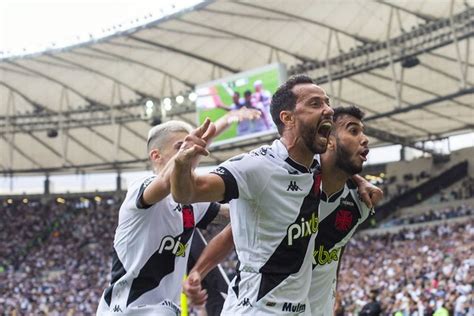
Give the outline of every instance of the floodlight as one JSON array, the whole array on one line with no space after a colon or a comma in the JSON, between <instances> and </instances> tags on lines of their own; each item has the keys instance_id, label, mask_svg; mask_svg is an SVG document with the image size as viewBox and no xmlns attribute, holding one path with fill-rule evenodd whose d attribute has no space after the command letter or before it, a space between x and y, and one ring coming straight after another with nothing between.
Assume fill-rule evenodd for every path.
<instances>
[{"instance_id":1,"label":"floodlight","mask_svg":"<svg viewBox=\"0 0 474 316\"><path fill-rule=\"evenodd\" d=\"M154 102L151 100L147 100L145 104L147 108L152 108L154 106Z\"/></svg>"},{"instance_id":2,"label":"floodlight","mask_svg":"<svg viewBox=\"0 0 474 316\"><path fill-rule=\"evenodd\" d=\"M192 100L192 102L196 101L198 96L197 95L197 94L193 92L191 93L190 93L188 97L191 102Z\"/></svg>"},{"instance_id":3,"label":"floodlight","mask_svg":"<svg viewBox=\"0 0 474 316\"><path fill-rule=\"evenodd\" d=\"M176 102L179 104L182 104L184 101L184 97L182 95L178 95L176 98Z\"/></svg>"}]
</instances>

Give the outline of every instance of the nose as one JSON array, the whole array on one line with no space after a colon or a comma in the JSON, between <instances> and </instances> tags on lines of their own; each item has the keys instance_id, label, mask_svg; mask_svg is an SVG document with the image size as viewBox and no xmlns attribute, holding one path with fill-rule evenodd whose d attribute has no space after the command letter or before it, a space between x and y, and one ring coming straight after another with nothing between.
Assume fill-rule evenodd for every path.
<instances>
[{"instance_id":1,"label":"nose","mask_svg":"<svg viewBox=\"0 0 474 316\"><path fill-rule=\"evenodd\" d=\"M366 133L362 133L362 140L361 145L365 147L367 147L369 143L369 138L364 134Z\"/></svg>"},{"instance_id":2,"label":"nose","mask_svg":"<svg viewBox=\"0 0 474 316\"><path fill-rule=\"evenodd\" d=\"M324 116L328 116L332 117L334 115L334 111L333 110L330 106L330 105L325 102L325 106L323 112Z\"/></svg>"}]
</instances>

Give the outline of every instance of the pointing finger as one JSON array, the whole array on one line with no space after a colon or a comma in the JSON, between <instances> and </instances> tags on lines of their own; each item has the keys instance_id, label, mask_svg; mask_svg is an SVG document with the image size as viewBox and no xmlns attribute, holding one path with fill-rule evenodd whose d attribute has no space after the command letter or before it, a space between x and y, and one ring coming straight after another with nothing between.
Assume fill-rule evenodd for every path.
<instances>
[{"instance_id":1,"label":"pointing finger","mask_svg":"<svg viewBox=\"0 0 474 316\"><path fill-rule=\"evenodd\" d=\"M209 127L210 123L211 125L211 120L207 117L201 126L200 126L194 130L189 134L194 135L198 137L202 137L205 133Z\"/></svg>"},{"instance_id":2,"label":"pointing finger","mask_svg":"<svg viewBox=\"0 0 474 316\"><path fill-rule=\"evenodd\" d=\"M206 141L206 142L210 139L215 136L217 130L215 124L211 123L210 123L205 133L202 137L202 139Z\"/></svg>"}]
</instances>

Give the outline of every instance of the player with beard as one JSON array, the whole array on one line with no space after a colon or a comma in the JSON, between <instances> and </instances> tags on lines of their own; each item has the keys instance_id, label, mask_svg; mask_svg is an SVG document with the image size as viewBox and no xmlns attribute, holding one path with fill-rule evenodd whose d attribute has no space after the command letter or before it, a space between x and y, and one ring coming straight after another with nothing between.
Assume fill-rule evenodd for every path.
<instances>
[{"instance_id":1,"label":"player with beard","mask_svg":"<svg viewBox=\"0 0 474 316\"><path fill-rule=\"evenodd\" d=\"M356 185L350 177L362 171L363 163L367 160L368 148L368 139L364 132L364 126L362 122L364 114L359 108L352 106L350 107L341 107L334 109L334 116L333 120L335 125L328 140L327 151L321 156L322 172L322 179L319 212L320 225L315 241L315 247L313 253L313 270L309 297L312 311L312 315L333 315L336 293L338 267L341 261L341 257L344 247L352 236L359 225L367 219L371 211L359 198Z\"/></svg>"},{"instance_id":2,"label":"player with beard","mask_svg":"<svg viewBox=\"0 0 474 316\"><path fill-rule=\"evenodd\" d=\"M356 187L351 176L360 172L368 154L368 139L364 133L364 127L362 120L364 113L357 107L356 106L334 108L334 119L335 126L329 135L327 150L321 157L322 170L321 197L319 216L320 221L313 253L313 269L311 287L309 294L312 315L332 315L334 307L334 297L336 285L338 267L343 247L353 234L357 226L367 218L370 212L370 208L360 202ZM184 290L192 302L197 305L203 304L207 298L205 292L200 285L200 280L231 252L233 243L231 226L229 224L224 230L214 237L203 252L184 284Z\"/></svg>"},{"instance_id":3,"label":"player with beard","mask_svg":"<svg viewBox=\"0 0 474 316\"><path fill-rule=\"evenodd\" d=\"M271 108L272 117L281 137L270 146L263 146L248 153L233 158L225 162L209 175L198 176L192 172L192 161L197 155L207 154L206 142L201 135L212 135L212 125L207 129L197 129L187 136L176 158L171 179L171 191L175 200L184 203L203 201L230 201L230 213L233 238L240 264L237 274L230 285L222 315L311 314L308 297L311 278L314 237L318 229L318 209L321 177L315 155L325 151L332 125L332 110L329 105L329 99L324 90L318 86L308 76L300 75L291 78L279 88L272 99ZM369 204L371 194L375 201L381 198L381 191L356 176Z\"/></svg>"}]
</instances>

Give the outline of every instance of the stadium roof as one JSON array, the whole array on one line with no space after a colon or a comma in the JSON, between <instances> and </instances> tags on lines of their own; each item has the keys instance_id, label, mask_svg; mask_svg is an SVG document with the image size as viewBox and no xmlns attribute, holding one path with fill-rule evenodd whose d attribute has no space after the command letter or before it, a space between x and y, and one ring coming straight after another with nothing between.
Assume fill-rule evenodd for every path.
<instances>
[{"instance_id":1,"label":"stadium roof","mask_svg":"<svg viewBox=\"0 0 474 316\"><path fill-rule=\"evenodd\" d=\"M289 74L307 73L323 86L331 96L333 105L353 103L364 109L372 144L401 144L426 150L419 141L442 139L449 135L473 130L474 120L474 63L470 49L474 30L474 1L350 1L261 0L257 1L210 1L135 29L128 30L103 39L31 55L0 58L0 119L2 123L0 135L0 169L5 173L56 172L71 172L95 170L143 169L146 164L145 140L150 124L144 117L144 104L148 99L158 103L166 97L187 96L197 85L235 73L277 62L286 64ZM268 139L254 139L241 144L217 147L205 163L216 163ZM167 112L167 117L195 122L193 103L186 102ZM54 138L46 136L56 131L60 134Z\"/></svg>"}]
</instances>

